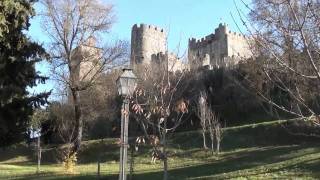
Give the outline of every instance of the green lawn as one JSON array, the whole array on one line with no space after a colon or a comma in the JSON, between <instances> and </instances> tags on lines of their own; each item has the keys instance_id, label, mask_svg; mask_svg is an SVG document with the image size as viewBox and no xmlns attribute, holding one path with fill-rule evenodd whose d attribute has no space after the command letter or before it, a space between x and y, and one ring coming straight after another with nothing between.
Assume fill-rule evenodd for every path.
<instances>
[{"instance_id":1,"label":"green lawn","mask_svg":"<svg viewBox=\"0 0 320 180\"><path fill-rule=\"evenodd\" d=\"M317 139L303 136L291 135L287 133L288 121L276 121L271 123L263 123L252 125L230 128L225 129L222 145L222 151L219 156L213 154L209 151L202 150L201 145L202 141L199 132L186 132L173 135L170 142L169 175L170 179L284 179L320 179L320 147ZM98 158L102 161L101 165L102 177L105 179L117 179L119 150L113 139L108 139L104 140L94 140L84 142L83 150L79 153L79 165L77 166L76 173L72 175L68 175L64 173L61 165L56 158L58 153L52 148L43 153L43 157L44 165L41 166L41 174L35 175L36 168L35 159L31 149L23 145L18 145L5 150L0 150L0 179L91 179L96 178L97 166ZM154 180L162 178L161 162L154 164L150 163L150 148L144 147L141 152L136 152L134 159L134 170L133 179L150 179Z\"/></svg>"}]
</instances>

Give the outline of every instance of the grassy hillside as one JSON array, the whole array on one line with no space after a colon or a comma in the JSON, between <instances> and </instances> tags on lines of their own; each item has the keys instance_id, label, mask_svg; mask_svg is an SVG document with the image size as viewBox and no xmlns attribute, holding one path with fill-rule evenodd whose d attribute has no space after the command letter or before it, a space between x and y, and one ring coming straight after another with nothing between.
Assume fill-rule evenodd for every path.
<instances>
[{"instance_id":1,"label":"grassy hillside","mask_svg":"<svg viewBox=\"0 0 320 180\"><path fill-rule=\"evenodd\" d=\"M206 150L201 149L202 141L200 133L195 131L173 134L170 142L169 173L170 179L223 179L227 178L236 179L258 179L275 178L294 179L298 178L307 179L320 179L320 143L318 138L296 134L302 132L311 130L316 133L317 128L311 128L304 122L292 120L293 121L277 121L229 128L225 128L222 143L222 153L218 156ZM20 144L5 150L0 150L0 179L35 179L89 179L96 178L97 166L97 160L101 161L101 170L104 179L117 179L118 168L119 148L115 143L115 139L85 141L82 150L79 154L79 165L76 170L76 174L70 175L64 174L58 156L58 151L54 148L48 146L43 154L44 165L42 166L40 175L35 174L36 169L35 158L33 151L25 145ZM150 157L151 153L149 147L145 147L140 150L142 151L134 153L134 170L133 179L162 179L161 162L154 164L150 163Z\"/></svg>"}]
</instances>

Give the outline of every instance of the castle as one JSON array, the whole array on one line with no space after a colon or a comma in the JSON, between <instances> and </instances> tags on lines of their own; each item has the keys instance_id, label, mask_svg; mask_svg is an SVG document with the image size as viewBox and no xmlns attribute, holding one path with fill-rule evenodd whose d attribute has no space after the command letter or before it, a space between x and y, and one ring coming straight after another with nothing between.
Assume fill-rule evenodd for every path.
<instances>
[{"instance_id":1,"label":"castle","mask_svg":"<svg viewBox=\"0 0 320 180\"><path fill-rule=\"evenodd\" d=\"M136 24L132 27L131 40L131 59L130 61L131 67L135 67L136 65L141 64L152 65L152 63L161 64L166 64L167 71L175 72L181 70L186 69L186 66L175 54L168 52L167 45L167 33L161 28L151 25L140 24L140 27Z\"/></svg>"},{"instance_id":2,"label":"castle","mask_svg":"<svg viewBox=\"0 0 320 180\"><path fill-rule=\"evenodd\" d=\"M155 26L142 24L139 27L136 23L132 28L131 41L131 66L134 67L138 64L161 63L165 58L169 70L174 72L178 70L191 69L197 69L204 66L215 67L227 67L235 65L242 59L252 57L248 42L248 38L241 34L229 31L227 24L220 24L218 28L216 28L214 33L198 40L194 38L189 39L188 50L188 64L184 64L179 58L172 53L169 53L167 47L167 34L163 29Z\"/></svg>"},{"instance_id":3,"label":"castle","mask_svg":"<svg viewBox=\"0 0 320 180\"><path fill-rule=\"evenodd\" d=\"M149 65L152 67L163 67L170 72L174 72L186 70L196 70L203 67L209 68L216 67L231 67L238 64L239 60L250 58L252 55L249 45L249 38L239 33L231 32L226 24L219 24L218 28L215 29L215 32L200 39L190 38L188 44L188 62L185 63L173 53L168 51L167 40L167 34L164 29L151 25L142 24L138 25L136 24L132 27L131 36L131 50L130 65L134 68L138 65ZM97 54L100 54L99 49L93 48L95 45L95 38L90 37L85 44L75 49L74 52L75 57L73 59L82 60L74 64L75 68L79 70L78 75L80 80L88 80L96 73L99 68L98 60L100 56Z\"/></svg>"}]
</instances>

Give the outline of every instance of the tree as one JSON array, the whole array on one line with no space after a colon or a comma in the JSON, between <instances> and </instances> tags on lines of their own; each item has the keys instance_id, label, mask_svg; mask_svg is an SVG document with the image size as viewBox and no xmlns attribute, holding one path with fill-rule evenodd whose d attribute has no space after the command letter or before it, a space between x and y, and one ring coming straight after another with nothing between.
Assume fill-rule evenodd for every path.
<instances>
[{"instance_id":1,"label":"tree","mask_svg":"<svg viewBox=\"0 0 320 180\"><path fill-rule=\"evenodd\" d=\"M197 115L200 120L200 124L202 129L203 143L204 149L207 149L206 140L206 135L207 131L209 132L211 143L211 150L214 151L214 141L216 144L216 152L219 153L220 151L220 144L222 137L222 130L221 123L217 115L216 114L212 109L212 107L208 105L207 98L207 94L205 91L201 91L199 97L197 105Z\"/></svg>"},{"instance_id":2,"label":"tree","mask_svg":"<svg viewBox=\"0 0 320 180\"><path fill-rule=\"evenodd\" d=\"M75 127L74 137L72 138L73 146L71 154L75 153L80 149L83 131L83 122L84 120L82 110L81 92L96 85L99 75L109 69L114 65L115 60L122 60L127 54L127 42L118 41L113 45L102 45L102 42L98 42L97 39L109 31L114 21L113 8L112 4L106 4L101 1L95 0L43 0L44 9L43 18L44 29L51 39L51 43L50 50L52 70L54 79L64 87L66 88L67 96L68 101L73 104L74 112L73 118Z\"/></svg>"},{"instance_id":3,"label":"tree","mask_svg":"<svg viewBox=\"0 0 320 180\"><path fill-rule=\"evenodd\" d=\"M222 138L222 134L223 132L220 121L218 117L215 113L211 108L212 107L206 106L206 113L207 111L206 117L207 115L206 119L208 126L208 130L210 134L211 143L211 147L212 153L214 150L214 141L216 144L216 153L219 154L220 150L220 145Z\"/></svg>"},{"instance_id":4,"label":"tree","mask_svg":"<svg viewBox=\"0 0 320 180\"><path fill-rule=\"evenodd\" d=\"M168 138L169 140L168 134L172 133L183 123L183 117L188 111L188 101L183 96L183 94L186 90L189 84L187 83L183 84L182 81L187 82L183 80L186 76L187 71L172 73L168 67L168 56L164 56L160 63L150 67L142 65L136 69L138 75L143 81L137 88L133 100L132 110L136 119L140 124L148 140L153 147L153 157L162 160L164 173L163 179L168 179ZM159 143L153 143L159 137Z\"/></svg>"},{"instance_id":5,"label":"tree","mask_svg":"<svg viewBox=\"0 0 320 180\"><path fill-rule=\"evenodd\" d=\"M33 7L32 9L33 0L2 0L0 3L0 146L6 146L20 141L25 136L34 107L38 107L46 104L49 93L31 94L27 91L27 87L34 87L39 82L44 83L47 78L39 75L35 68L35 64L47 56L44 49L39 45L28 38L23 31L27 31L30 25L29 21L35 14Z\"/></svg>"},{"instance_id":6,"label":"tree","mask_svg":"<svg viewBox=\"0 0 320 180\"><path fill-rule=\"evenodd\" d=\"M205 92L203 91L201 91L200 94L197 104L197 115L200 120L200 124L203 138L203 148L206 149L208 148L206 144L206 138L207 126L206 107L206 101L207 97Z\"/></svg>"},{"instance_id":7,"label":"tree","mask_svg":"<svg viewBox=\"0 0 320 180\"><path fill-rule=\"evenodd\" d=\"M281 1L259 0L254 0L251 8L246 4L250 11L248 20L242 17L242 21L246 26L252 36L254 60L259 62L258 71L263 77L264 81L257 83L259 87L253 86L254 89L261 98L273 106L273 108L279 109L294 116L303 118L307 117L312 120L315 124L320 125L319 111L320 109L319 103L320 73L319 33L320 11L320 5L319 1L303 0L287 0ZM251 82L257 82L254 77L254 72L251 76L247 76L246 78L250 84L257 84ZM243 14L239 10L239 15Z\"/></svg>"}]
</instances>

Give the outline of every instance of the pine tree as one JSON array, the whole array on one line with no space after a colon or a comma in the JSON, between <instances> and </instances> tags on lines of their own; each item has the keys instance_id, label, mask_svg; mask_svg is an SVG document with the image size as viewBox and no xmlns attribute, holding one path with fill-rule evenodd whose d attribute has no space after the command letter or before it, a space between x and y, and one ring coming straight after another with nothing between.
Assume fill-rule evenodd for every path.
<instances>
[{"instance_id":1,"label":"pine tree","mask_svg":"<svg viewBox=\"0 0 320 180\"><path fill-rule=\"evenodd\" d=\"M30 94L27 90L28 87L36 86L37 83L45 83L46 77L41 77L35 69L35 64L47 56L44 49L38 44L33 42L27 37L25 33L28 29L30 25L29 20L36 14L32 6L35 0L1 0L0 3L0 147L9 145L21 141L25 136L27 129L34 107L38 107L45 104L50 93Z\"/></svg>"}]
</instances>

